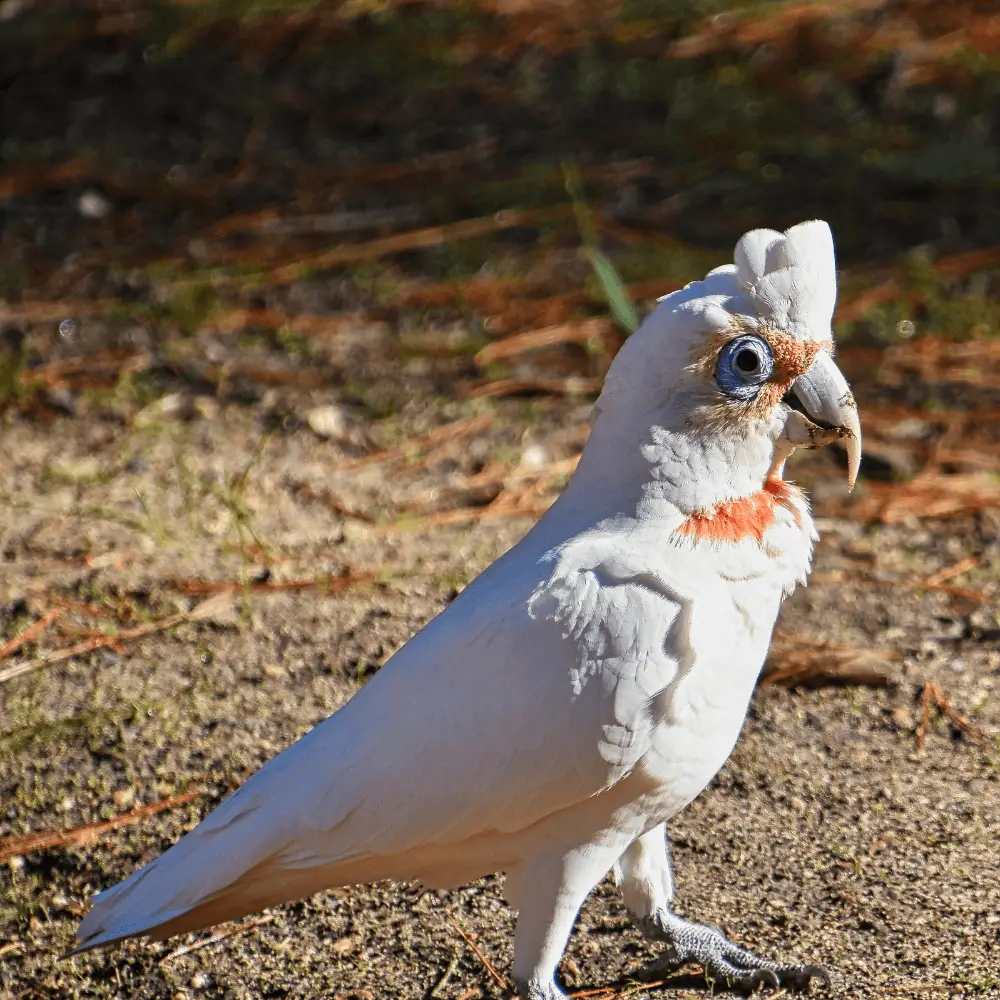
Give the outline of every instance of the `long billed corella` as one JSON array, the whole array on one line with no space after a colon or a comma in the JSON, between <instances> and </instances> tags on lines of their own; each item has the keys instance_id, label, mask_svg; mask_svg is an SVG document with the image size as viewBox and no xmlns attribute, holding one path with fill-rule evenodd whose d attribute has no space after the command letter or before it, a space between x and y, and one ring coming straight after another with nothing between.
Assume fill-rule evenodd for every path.
<instances>
[{"instance_id":1,"label":"long billed corella","mask_svg":"<svg viewBox=\"0 0 1000 1000\"><path fill-rule=\"evenodd\" d=\"M668 945L675 964L700 963L710 976L737 986L807 986L821 968L768 960L729 940L720 930L675 915L666 824L702 791L727 759L737 739L782 600L808 573L816 532L803 491L782 478L791 451L842 441L852 487L861 461L861 429L854 399L832 356L831 320L837 291L833 243L828 224L812 220L785 231L754 230L738 241L734 262L666 297L619 352L608 373L580 464L565 492L529 533L415 636L342 708L267 764L165 854L98 896L78 929L78 951L141 935L160 940L333 887L393 878L446 888L503 870L507 899L518 912L513 975L523 1000L552 1000L564 996L553 978L578 910L596 883L612 869L625 902L644 932Z\"/></svg>"}]
</instances>

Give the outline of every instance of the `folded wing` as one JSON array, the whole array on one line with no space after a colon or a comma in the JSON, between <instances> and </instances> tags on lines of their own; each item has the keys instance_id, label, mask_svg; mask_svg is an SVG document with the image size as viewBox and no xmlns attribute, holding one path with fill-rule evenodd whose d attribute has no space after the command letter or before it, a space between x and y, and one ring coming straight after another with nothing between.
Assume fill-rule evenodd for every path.
<instances>
[{"instance_id":1,"label":"folded wing","mask_svg":"<svg viewBox=\"0 0 1000 1000\"><path fill-rule=\"evenodd\" d=\"M678 585L633 564L620 546L595 532L532 564L530 575L512 573L510 560L499 562L404 647L344 707L258 771L243 786L159 859L99 896L78 931L79 951L140 933L159 938L205 926L329 887L387 878L418 878L430 884L456 884L515 862L536 827L555 818L609 788L636 767L654 737L653 701L667 691L692 654L685 639L688 606Z\"/></svg>"}]
</instances>

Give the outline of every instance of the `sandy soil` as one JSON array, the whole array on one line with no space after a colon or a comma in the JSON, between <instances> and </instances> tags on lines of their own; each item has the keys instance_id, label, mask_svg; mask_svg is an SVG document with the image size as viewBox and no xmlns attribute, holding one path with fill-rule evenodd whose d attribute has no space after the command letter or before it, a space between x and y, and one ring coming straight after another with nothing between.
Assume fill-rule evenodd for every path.
<instances>
[{"instance_id":1,"label":"sandy soil","mask_svg":"<svg viewBox=\"0 0 1000 1000\"><path fill-rule=\"evenodd\" d=\"M500 456L517 466L528 421L521 403L474 406L495 418L488 428L438 450L427 463L411 457L350 468L357 446L321 439L304 425L266 437L268 414L238 406L186 421L163 419L144 429L68 419L46 425L11 420L0 442L9 505L3 523L3 628L72 600L140 621L158 621L205 598L183 596L184 581L306 581L374 570L381 579L336 593L244 591L216 601L208 618L30 673L3 685L0 836L79 826L197 788L199 798L78 848L32 851L8 861L3 880L3 968L9 996L425 996L451 967L437 996L498 995L498 989L453 924L456 920L501 971L510 967L511 922L497 877L450 894L390 885L336 891L266 914L266 921L207 948L163 961L179 941L60 961L89 892L112 883L162 850L262 762L337 707L469 578L519 537L531 518L501 518L451 526L385 516L377 526L338 515L297 488L302 482L348 509L375 514L467 477ZM933 722L921 753L915 743L920 684L933 678L978 726L997 731L997 628L959 597L913 591L891 581L953 564L964 552L997 553L997 523L989 518L866 529L850 517L822 516L823 535L812 585L789 600L779 626L802 637L897 651L904 657L897 684L887 688L758 689L738 751L711 788L672 825L681 910L719 924L752 947L830 965L842 996L879 997L995 992L1000 904L996 838L1000 815L995 747L975 745L943 721ZM654 954L633 929L612 887L606 883L585 906L562 968L566 984L582 989L626 984ZM531 415L531 459L571 455L586 430L587 406L565 402ZM266 553L241 554L219 487L250 466L240 508ZM826 454L799 464L802 479L827 484L833 506L843 470ZM421 429L449 422L414 395L412 425ZM702 988L688 977L669 986L684 996Z\"/></svg>"},{"instance_id":2,"label":"sandy soil","mask_svg":"<svg viewBox=\"0 0 1000 1000\"><path fill-rule=\"evenodd\" d=\"M0 642L46 620L37 642L0 658L0 673L76 643L100 647L0 682L0 905L0 998L464 998L502 996L473 943L503 975L511 967L512 925L498 877L450 893L390 884L333 891L268 913L216 943L175 955L183 940L60 961L89 896L157 855L265 761L338 707L471 578L518 539L560 486L585 437L592 394L472 399L468 388L494 378L598 378L609 345L562 344L496 371L472 358L493 337L606 315L570 213L478 238L285 279L274 269L334 246L523 205L567 206L559 161L569 149L579 156L627 281L672 284L721 261L742 229L828 213L849 259L882 265L941 230L940 253L957 255L995 242L995 185L924 169L914 182L866 159L889 80L879 67L845 85L791 62L774 93L793 80L787 121L704 88L685 98L738 116L728 126L754 156L738 157L669 96L686 67L652 59L669 40L626 34L619 65L520 48L505 61L444 53L444 84L388 29L369 25L357 47L329 29L321 59L302 25L230 44L231 24L207 30L169 58L128 22L130 4L94 4L92 21L16 19L8 2L0 35L4 141L0 340ZM958 496L966 474L996 475L997 352L939 354L922 338L886 349L899 317L890 307L855 330L860 339L840 356L860 402L870 452L855 499L845 498L843 460L833 451L798 460L792 473L812 491L822 535L811 583L786 603L776 669L811 643L830 643L820 661L871 648L893 655L891 684L759 687L739 746L717 780L672 826L679 909L762 951L829 966L840 997L1000 996L1000 650L995 595L1000 545L995 484L937 518L919 504L884 524L878 493L932 464ZM656 952L642 941L607 882L585 904L560 973L568 989L598 996L704 996L706 983L691 969L655 988L640 981ZM892 144L910 125L947 151L959 126L988 147L991 123L976 103L940 106L917 91L889 106ZM74 830L193 793L193 798L80 841L10 852L6 838ZM920 285L957 302L955 333L991 329L989 279L969 287ZM920 750L921 694L932 681L976 729L971 737L934 709ZM435 284L476 280L481 298L458 303ZM827 130L794 161L786 138ZM941 333L929 290L920 322ZM753 72L778 74L771 54ZM994 416L956 424L960 411Z\"/></svg>"}]
</instances>

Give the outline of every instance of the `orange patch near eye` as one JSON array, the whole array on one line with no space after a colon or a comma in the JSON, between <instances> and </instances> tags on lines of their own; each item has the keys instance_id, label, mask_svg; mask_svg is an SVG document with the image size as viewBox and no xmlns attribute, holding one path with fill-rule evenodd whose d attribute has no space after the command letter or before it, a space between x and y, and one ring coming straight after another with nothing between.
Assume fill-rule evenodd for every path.
<instances>
[{"instance_id":1,"label":"orange patch near eye","mask_svg":"<svg viewBox=\"0 0 1000 1000\"><path fill-rule=\"evenodd\" d=\"M764 330L761 334L771 348L775 368L770 380L762 388L756 400L757 408L761 410L769 409L778 403L790 384L810 367L816 356L823 347L828 346L825 342L813 341L802 341L774 330Z\"/></svg>"},{"instance_id":2,"label":"orange patch near eye","mask_svg":"<svg viewBox=\"0 0 1000 1000\"><path fill-rule=\"evenodd\" d=\"M771 348L775 364L775 381L790 382L808 370L820 349L828 345L819 341L802 341L775 331L767 330L762 334Z\"/></svg>"},{"instance_id":3,"label":"orange patch near eye","mask_svg":"<svg viewBox=\"0 0 1000 1000\"><path fill-rule=\"evenodd\" d=\"M797 487L777 478L770 478L765 483L763 489L746 497L721 503L709 511L693 513L676 529L678 533L699 540L735 543L751 537L761 543L765 534L775 523L778 508L783 508L791 512L797 525L801 523L800 512L796 502L802 499L802 491Z\"/></svg>"}]
</instances>

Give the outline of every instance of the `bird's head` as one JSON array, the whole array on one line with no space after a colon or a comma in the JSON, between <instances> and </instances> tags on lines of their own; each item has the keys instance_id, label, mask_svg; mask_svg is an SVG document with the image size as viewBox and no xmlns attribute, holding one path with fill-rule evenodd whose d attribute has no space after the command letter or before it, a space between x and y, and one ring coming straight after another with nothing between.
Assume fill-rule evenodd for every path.
<instances>
[{"instance_id":1,"label":"bird's head","mask_svg":"<svg viewBox=\"0 0 1000 1000\"><path fill-rule=\"evenodd\" d=\"M615 449L633 451L638 430L640 462L649 472L639 502L668 502L684 515L711 518L729 503L758 503L756 498L781 497L784 462L795 448L815 448L839 439L848 453L848 484L853 488L861 458L861 430L857 409L847 382L833 360L831 321L837 292L832 234L826 222L812 220L785 231L755 230L744 235L735 247L734 264L714 269L705 278L667 296L620 351L609 372L599 404L595 433Z\"/></svg>"}]
</instances>

